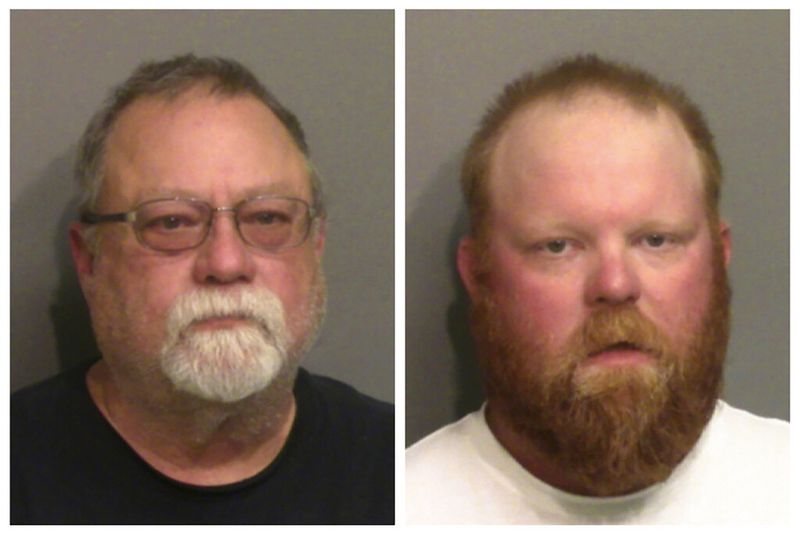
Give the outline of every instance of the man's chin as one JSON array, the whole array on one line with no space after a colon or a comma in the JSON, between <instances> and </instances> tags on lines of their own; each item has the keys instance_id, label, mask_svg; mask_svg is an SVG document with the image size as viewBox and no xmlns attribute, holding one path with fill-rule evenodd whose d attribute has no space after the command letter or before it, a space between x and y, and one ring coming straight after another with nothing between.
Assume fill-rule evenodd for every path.
<instances>
[{"instance_id":1,"label":"man's chin","mask_svg":"<svg viewBox=\"0 0 800 534\"><path fill-rule=\"evenodd\" d=\"M275 381L273 377L256 381L249 377L229 377L222 379L215 377L210 379L204 376L194 376L177 378L169 377L174 387L175 391L192 399L212 404L222 404L229 405L244 401L269 389Z\"/></svg>"},{"instance_id":2,"label":"man's chin","mask_svg":"<svg viewBox=\"0 0 800 534\"><path fill-rule=\"evenodd\" d=\"M652 403L653 399L666 395L666 375L659 367L656 360L649 356L623 363L619 361L599 363L595 361L588 360L578 365L575 370L572 377L572 387L577 398L607 398L610 403L619 402L633 403L642 402Z\"/></svg>"},{"instance_id":3,"label":"man's chin","mask_svg":"<svg viewBox=\"0 0 800 534\"><path fill-rule=\"evenodd\" d=\"M196 382L173 383L175 391L189 400L195 401L196 404L219 405L234 405L238 403L243 402L258 395L269 388L270 384L246 389L239 389L232 391L223 387L216 387Z\"/></svg>"},{"instance_id":4,"label":"man's chin","mask_svg":"<svg viewBox=\"0 0 800 534\"><path fill-rule=\"evenodd\" d=\"M176 391L209 402L230 404L243 400L269 388L284 372L288 362L285 350L265 340L257 327L249 328L217 329L191 333L183 336L178 344L162 354L161 365L163 372L173 385Z\"/></svg>"}]
</instances>

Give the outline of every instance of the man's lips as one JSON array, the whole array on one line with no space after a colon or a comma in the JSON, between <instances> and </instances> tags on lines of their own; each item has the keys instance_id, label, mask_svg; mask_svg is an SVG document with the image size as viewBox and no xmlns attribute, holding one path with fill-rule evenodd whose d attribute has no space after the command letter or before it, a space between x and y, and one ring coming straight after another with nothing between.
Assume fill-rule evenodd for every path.
<instances>
[{"instance_id":1,"label":"man's lips","mask_svg":"<svg viewBox=\"0 0 800 534\"><path fill-rule=\"evenodd\" d=\"M620 365L652 360L653 356L650 352L634 344L627 342L619 342L608 346L600 350L590 353L588 359L584 362L589 365L597 364L614 365Z\"/></svg>"},{"instance_id":2,"label":"man's lips","mask_svg":"<svg viewBox=\"0 0 800 534\"><path fill-rule=\"evenodd\" d=\"M220 316L210 317L195 321L191 325L192 328L200 330L230 328L234 328L252 320L244 315L230 315L228 316Z\"/></svg>"}]
</instances>

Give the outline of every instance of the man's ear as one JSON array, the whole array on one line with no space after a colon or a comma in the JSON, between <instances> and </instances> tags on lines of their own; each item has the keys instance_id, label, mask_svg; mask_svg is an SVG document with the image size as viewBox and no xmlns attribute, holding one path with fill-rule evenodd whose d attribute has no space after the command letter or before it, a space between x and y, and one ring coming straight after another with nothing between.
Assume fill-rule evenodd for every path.
<instances>
[{"instance_id":1,"label":"man's ear","mask_svg":"<svg viewBox=\"0 0 800 534\"><path fill-rule=\"evenodd\" d=\"M731 231L730 226L726 222L721 220L719 223L719 234L722 247L722 250L725 267L727 268L729 265L731 254Z\"/></svg>"},{"instance_id":2,"label":"man's ear","mask_svg":"<svg viewBox=\"0 0 800 534\"><path fill-rule=\"evenodd\" d=\"M85 237L83 226L77 222L72 222L69 227L69 239L70 249L78 278L85 292L85 281L94 273L94 262L95 256Z\"/></svg>"},{"instance_id":3,"label":"man's ear","mask_svg":"<svg viewBox=\"0 0 800 534\"><path fill-rule=\"evenodd\" d=\"M479 294L481 290L481 286L478 279L483 266L481 265L482 259L478 244L475 238L471 236L465 236L460 239L457 254L457 266L460 277L470 297L473 302L479 300Z\"/></svg>"}]
</instances>

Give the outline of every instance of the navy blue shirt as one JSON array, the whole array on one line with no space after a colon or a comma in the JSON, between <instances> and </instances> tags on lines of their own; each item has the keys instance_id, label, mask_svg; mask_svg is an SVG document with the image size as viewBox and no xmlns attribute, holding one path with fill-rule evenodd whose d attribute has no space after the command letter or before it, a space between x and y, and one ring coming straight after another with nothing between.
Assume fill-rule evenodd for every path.
<instances>
[{"instance_id":1,"label":"navy blue shirt","mask_svg":"<svg viewBox=\"0 0 800 534\"><path fill-rule=\"evenodd\" d=\"M11 401L11 524L394 524L394 406L368 397L345 384L300 370L294 389L297 406L296 417L287 442L277 458L259 474L234 484L210 487L192 486L169 479L145 463L108 423L91 400L84 379L91 362L14 394Z\"/></svg>"}]
</instances>

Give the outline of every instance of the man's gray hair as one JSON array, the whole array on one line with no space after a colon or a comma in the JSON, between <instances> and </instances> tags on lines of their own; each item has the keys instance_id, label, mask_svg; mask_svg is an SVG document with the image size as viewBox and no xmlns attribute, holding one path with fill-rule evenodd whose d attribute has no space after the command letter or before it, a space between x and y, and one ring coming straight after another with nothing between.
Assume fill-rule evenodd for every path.
<instances>
[{"instance_id":1,"label":"man's gray hair","mask_svg":"<svg viewBox=\"0 0 800 534\"><path fill-rule=\"evenodd\" d=\"M306 159L311 184L312 204L316 214L323 217L325 213L321 180L309 156L309 150L299 120L272 95L250 70L234 60L217 57L205 57L199 58L192 54L185 54L166 61L142 63L129 78L113 90L101 109L96 112L90 121L79 143L74 175L82 187L81 212L91 211L95 208L104 177L104 155L108 136L116 120L125 109L138 98L149 96L160 96L171 100L199 85L209 84L209 93L227 96L251 95L267 106L284 126Z\"/></svg>"}]
</instances>

